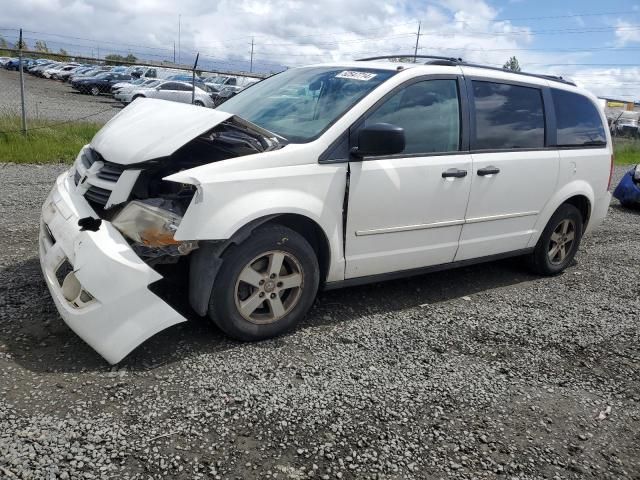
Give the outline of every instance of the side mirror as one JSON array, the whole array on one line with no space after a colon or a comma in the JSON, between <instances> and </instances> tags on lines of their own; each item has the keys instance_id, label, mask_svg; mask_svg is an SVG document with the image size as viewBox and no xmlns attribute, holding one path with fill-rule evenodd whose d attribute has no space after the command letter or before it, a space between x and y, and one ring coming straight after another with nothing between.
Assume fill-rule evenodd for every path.
<instances>
[{"instance_id":1,"label":"side mirror","mask_svg":"<svg viewBox=\"0 0 640 480\"><path fill-rule=\"evenodd\" d=\"M405 136L404 129L395 125L384 123L376 123L362 128L358 133L358 146L352 149L352 154L358 158L362 158L368 156L377 156L398 154L403 152L405 148Z\"/></svg>"}]
</instances>

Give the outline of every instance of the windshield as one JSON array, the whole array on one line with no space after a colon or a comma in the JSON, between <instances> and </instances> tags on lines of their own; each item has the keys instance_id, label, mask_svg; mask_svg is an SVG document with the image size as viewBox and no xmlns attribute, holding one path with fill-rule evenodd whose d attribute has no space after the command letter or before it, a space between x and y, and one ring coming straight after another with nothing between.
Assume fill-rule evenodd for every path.
<instances>
[{"instance_id":1,"label":"windshield","mask_svg":"<svg viewBox=\"0 0 640 480\"><path fill-rule=\"evenodd\" d=\"M397 71L360 68L320 67L308 67L289 70L264 80L245 90L225 102L221 107L225 112L235 114L292 142L301 143L312 141L328 128L362 98L396 73Z\"/></svg>"}]
</instances>

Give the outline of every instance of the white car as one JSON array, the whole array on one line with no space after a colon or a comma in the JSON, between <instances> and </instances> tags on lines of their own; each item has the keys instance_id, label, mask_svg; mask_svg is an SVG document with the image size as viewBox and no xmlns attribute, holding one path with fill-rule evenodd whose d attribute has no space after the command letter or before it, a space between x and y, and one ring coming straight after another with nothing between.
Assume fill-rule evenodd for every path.
<instances>
[{"instance_id":1,"label":"white car","mask_svg":"<svg viewBox=\"0 0 640 480\"><path fill-rule=\"evenodd\" d=\"M166 100L183 103L192 103L192 98L193 86L187 82L158 80L154 83L123 91L114 96L115 99L123 103L127 104L139 98L152 98ZM209 93L196 86L195 88L194 105L199 106L213 107L214 103Z\"/></svg>"},{"instance_id":2,"label":"white car","mask_svg":"<svg viewBox=\"0 0 640 480\"><path fill-rule=\"evenodd\" d=\"M173 301L182 294L196 315L207 316L231 337L243 340L267 339L294 327L310 308L319 288L329 289L412 275L513 256L524 256L539 275L556 275L571 265L582 238L604 220L611 198L612 145L604 116L592 94L559 78L516 73L441 59L425 64L359 61L291 69L258 83L225 102L219 110L148 99L137 100L107 123L79 153L73 167L58 178L43 207L40 231L40 260L48 288L64 321L110 363L116 363L153 334L186 320L184 310Z\"/></svg>"},{"instance_id":3,"label":"white car","mask_svg":"<svg viewBox=\"0 0 640 480\"><path fill-rule=\"evenodd\" d=\"M79 64L60 64L46 69L43 73L44 78L54 78L55 80L57 74L61 72L71 70L79 66Z\"/></svg>"}]
</instances>

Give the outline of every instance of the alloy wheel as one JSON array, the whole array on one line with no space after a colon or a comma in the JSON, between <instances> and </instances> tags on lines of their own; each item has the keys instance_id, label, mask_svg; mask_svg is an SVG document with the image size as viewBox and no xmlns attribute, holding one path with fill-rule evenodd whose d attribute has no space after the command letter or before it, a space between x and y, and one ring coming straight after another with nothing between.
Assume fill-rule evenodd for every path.
<instances>
[{"instance_id":1,"label":"alloy wheel","mask_svg":"<svg viewBox=\"0 0 640 480\"><path fill-rule=\"evenodd\" d=\"M255 324L267 324L276 322L288 314L299 303L304 282L304 273L300 263L296 257L288 252L274 250L263 253L247 263L240 273L236 282L234 296L237 310L244 319Z\"/></svg>"},{"instance_id":2,"label":"alloy wheel","mask_svg":"<svg viewBox=\"0 0 640 480\"><path fill-rule=\"evenodd\" d=\"M574 221L569 219L563 219L554 230L550 238L548 254L549 260L551 264L556 265L562 264L570 253L575 240L575 236L576 226Z\"/></svg>"}]
</instances>

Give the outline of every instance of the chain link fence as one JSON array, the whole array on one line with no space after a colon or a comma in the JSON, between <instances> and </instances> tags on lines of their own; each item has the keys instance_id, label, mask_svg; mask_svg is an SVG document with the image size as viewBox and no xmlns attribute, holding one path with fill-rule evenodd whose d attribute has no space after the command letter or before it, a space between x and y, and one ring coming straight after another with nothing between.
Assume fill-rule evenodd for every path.
<instances>
[{"instance_id":1,"label":"chain link fence","mask_svg":"<svg viewBox=\"0 0 640 480\"><path fill-rule=\"evenodd\" d=\"M186 66L140 61L132 57L122 57L114 59L97 58L8 47L0 44L0 133L29 132L43 128L50 128L60 125L84 123L99 126L105 123L125 107L125 103L113 97L112 88L119 79L123 82L161 80L172 79L193 84L209 93L216 92L207 86L216 79L231 78L234 85L239 78L255 81L265 75L228 71L201 70L197 64ZM107 82L91 81L80 86L76 81L80 78L98 77L102 73L110 73L115 77ZM201 104L189 93L191 103ZM214 107L216 103L207 101L205 106ZM15 46L20 47L23 41L19 40Z\"/></svg>"}]
</instances>

